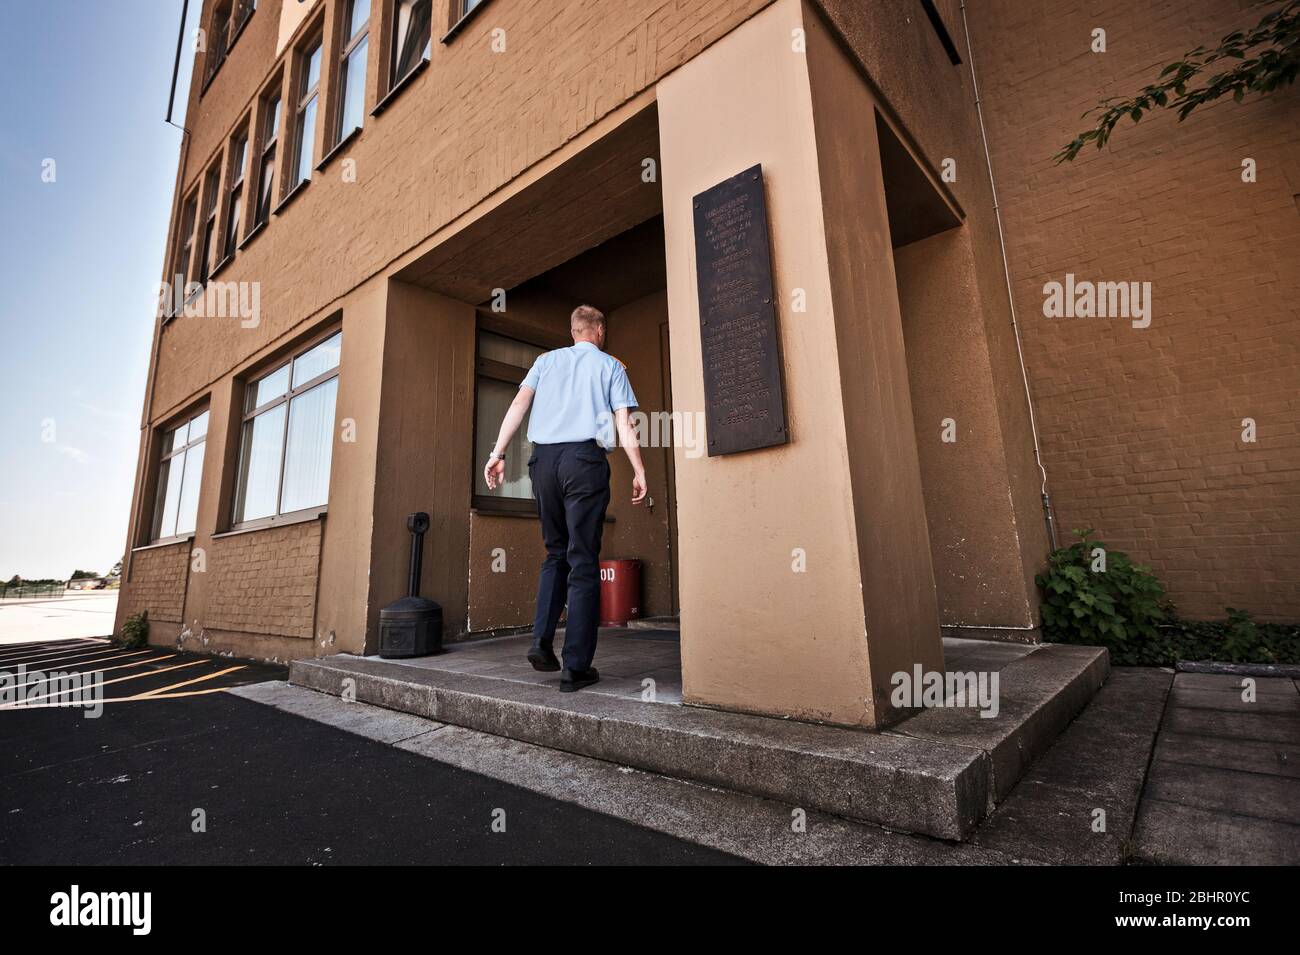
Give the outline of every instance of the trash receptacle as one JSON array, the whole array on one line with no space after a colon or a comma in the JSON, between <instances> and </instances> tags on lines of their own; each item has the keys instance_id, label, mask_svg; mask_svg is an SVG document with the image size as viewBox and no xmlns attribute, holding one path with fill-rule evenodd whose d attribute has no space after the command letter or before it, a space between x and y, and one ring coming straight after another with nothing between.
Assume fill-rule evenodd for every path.
<instances>
[{"instance_id":1,"label":"trash receptacle","mask_svg":"<svg viewBox=\"0 0 1300 955\"><path fill-rule=\"evenodd\" d=\"M629 619L637 619L640 615L641 571L641 561L637 559L613 559L600 561L600 625L605 626L624 626Z\"/></svg>"}]
</instances>

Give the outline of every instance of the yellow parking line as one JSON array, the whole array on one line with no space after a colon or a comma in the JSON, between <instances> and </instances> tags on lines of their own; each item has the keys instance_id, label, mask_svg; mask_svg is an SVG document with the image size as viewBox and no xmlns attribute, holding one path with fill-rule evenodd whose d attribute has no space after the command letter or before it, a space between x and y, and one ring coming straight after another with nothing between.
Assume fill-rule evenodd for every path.
<instances>
[{"instance_id":1,"label":"yellow parking line","mask_svg":"<svg viewBox=\"0 0 1300 955\"><path fill-rule=\"evenodd\" d=\"M110 667L105 667L93 670L81 671L74 671L79 674L103 673L109 671L137 666L162 660L174 658L176 653L145 659ZM50 676L43 677L15 687L15 689L20 689L40 683L48 682L55 677L52 673Z\"/></svg>"},{"instance_id":2,"label":"yellow parking line","mask_svg":"<svg viewBox=\"0 0 1300 955\"><path fill-rule=\"evenodd\" d=\"M148 701L178 699L227 691L228 687L215 687L157 696L148 696L138 695L119 698L110 698L89 703L47 703L19 704L10 708L84 708L94 705L123 702Z\"/></svg>"},{"instance_id":3,"label":"yellow parking line","mask_svg":"<svg viewBox=\"0 0 1300 955\"><path fill-rule=\"evenodd\" d=\"M210 662L206 659L202 659L142 673L119 677L97 684L103 686L167 672ZM60 692L39 697L30 702L38 703L43 700L51 699L71 693L85 693L85 688L74 687ZM24 705L19 703L0 704L0 710L15 708Z\"/></svg>"},{"instance_id":4,"label":"yellow parking line","mask_svg":"<svg viewBox=\"0 0 1300 955\"><path fill-rule=\"evenodd\" d=\"M215 673L209 674L180 683L139 694L134 698L139 699L151 698L157 695L182 688L193 684L207 681L244 668L244 665L237 665Z\"/></svg>"},{"instance_id":5,"label":"yellow parking line","mask_svg":"<svg viewBox=\"0 0 1300 955\"><path fill-rule=\"evenodd\" d=\"M41 654L31 657L0 661L0 668L7 668L19 664L39 663L43 664L74 660L80 657L99 657L122 653L116 648L109 649L86 649L70 653L63 651L52 654ZM141 650L136 653L148 652L148 650Z\"/></svg>"}]
</instances>

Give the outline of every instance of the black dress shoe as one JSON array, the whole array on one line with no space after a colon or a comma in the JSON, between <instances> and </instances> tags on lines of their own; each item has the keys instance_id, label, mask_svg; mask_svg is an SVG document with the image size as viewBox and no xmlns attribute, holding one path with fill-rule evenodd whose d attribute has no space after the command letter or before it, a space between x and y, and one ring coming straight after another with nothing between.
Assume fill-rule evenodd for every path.
<instances>
[{"instance_id":1,"label":"black dress shoe","mask_svg":"<svg viewBox=\"0 0 1300 955\"><path fill-rule=\"evenodd\" d=\"M563 671L560 686L560 692L574 692L599 681L598 671L593 666L585 670L577 671L567 669Z\"/></svg>"},{"instance_id":2,"label":"black dress shoe","mask_svg":"<svg viewBox=\"0 0 1300 955\"><path fill-rule=\"evenodd\" d=\"M527 654L527 659L535 670L543 672L553 672L561 669L561 664L551 648L539 647L531 647Z\"/></svg>"}]
</instances>

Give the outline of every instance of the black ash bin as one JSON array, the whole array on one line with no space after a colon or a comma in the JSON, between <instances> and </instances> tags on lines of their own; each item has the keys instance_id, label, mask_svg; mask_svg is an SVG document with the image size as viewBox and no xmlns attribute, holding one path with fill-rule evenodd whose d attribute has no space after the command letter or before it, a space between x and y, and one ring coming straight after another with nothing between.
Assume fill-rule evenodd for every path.
<instances>
[{"instance_id":1,"label":"black ash bin","mask_svg":"<svg viewBox=\"0 0 1300 955\"><path fill-rule=\"evenodd\" d=\"M423 538L430 525L429 515L423 511L408 515L407 526L411 533L411 550L408 595L381 609L379 617L380 635L379 655L383 658L406 658L436 654L442 651L443 614L441 606L436 602L419 596Z\"/></svg>"}]
</instances>

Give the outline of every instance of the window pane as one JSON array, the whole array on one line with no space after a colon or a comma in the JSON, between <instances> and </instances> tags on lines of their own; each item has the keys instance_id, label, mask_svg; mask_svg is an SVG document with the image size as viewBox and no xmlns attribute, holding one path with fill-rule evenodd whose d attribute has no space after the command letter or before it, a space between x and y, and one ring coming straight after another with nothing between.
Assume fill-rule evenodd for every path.
<instances>
[{"instance_id":1,"label":"window pane","mask_svg":"<svg viewBox=\"0 0 1300 955\"><path fill-rule=\"evenodd\" d=\"M162 462L160 466L154 535L155 539L173 536L175 532L176 518L181 487L181 476L185 455L178 455Z\"/></svg>"},{"instance_id":2,"label":"window pane","mask_svg":"<svg viewBox=\"0 0 1300 955\"><path fill-rule=\"evenodd\" d=\"M245 408L246 413L286 393L288 389L289 377L289 366L287 363L275 371L249 386Z\"/></svg>"},{"instance_id":3,"label":"window pane","mask_svg":"<svg viewBox=\"0 0 1300 955\"><path fill-rule=\"evenodd\" d=\"M303 88L304 93L317 85L320 77L321 57L321 47L318 43L308 56Z\"/></svg>"},{"instance_id":4,"label":"window pane","mask_svg":"<svg viewBox=\"0 0 1300 955\"><path fill-rule=\"evenodd\" d=\"M178 505L175 534L185 534L193 532L196 527L196 519L206 442L201 442L185 452L184 461L182 490Z\"/></svg>"},{"instance_id":5,"label":"window pane","mask_svg":"<svg viewBox=\"0 0 1300 955\"><path fill-rule=\"evenodd\" d=\"M532 446L526 439L528 420L527 416L506 450L504 483L493 490L488 489L483 476L482 469L495 443L501 421L518 392L516 386L489 378L479 378L477 389L477 411L475 473L475 495L532 499L531 483L526 463L532 452Z\"/></svg>"},{"instance_id":6,"label":"window pane","mask_svg":"<svg viewBox=\"0 0 1300 955\"><path fill-rule=\"evenodd\" d=\"M489 359L518 367L526 371L531 368L534 362L546 349L489 333L479 333L479 354L481 358Z\"/></svg>"},{"instance_id":7,"label":"window pane","mask_svg":"<svg viewBox=\"0 0 1300 955\"><path fill-rule=\"evenodd\" d=\"M278 96L269 101L266 116L265 138L263 148L269 143L275 140L278 135L280 111L281 102Z\"/></svg>"},{"instance_id":8,"label":"window pane","mask_svg":"<svg viewBox=\"0 0 1300 955\"><path fill-rule=\"evenodd\" d=\"M300 118L298 143L299 149L295 181L295 185L305 180L310 179L313 161L314 140L318 97L314 96L303 110Z\"/></svg>"},{"instance_id":9,"label":"window pane","mask_svg":"<svg viewBox=\"0 0 1300 955\"><path fill-rule=\"evenodd\" d=\"M344 62L344 91L339 130L340 138L363 125L366 66L368 53L368 39L363 39Z\"/></svg>"},{"instance_id":10,"label":"window pane","mask_svg":"<svg viewBox=\"0 0 1300 955\"><path fill-rule=\"evenodd\" d=\"M207 425L208 427L209 412L205 412L190 420L189 425L188 441L193 441L206 435Z\"/></svg>"},{"instance_id":11,"label":"window pane","mask_svg":"<svg viewBox=\"0 0 1300 955\"><path fill-rule=\"evenodd\" d=\"M332 450L334 418L338 379L334 378L291 399L288 436L285 455L284 486L281 499L281 513L327 504L328 499L329 477Z\"/></svg>"},{"instance_id":12,"label":"window pane","mask_svg":"<svg viewBox=\"0 0 1300 955\"><path fill-rule=\"evenodd\" d=\"M332 336L298 357L293 364L293 387L296 388L318 376L338 366L340 358L341 332Z\"/></svg>"},{"instance_id":13,"label":"window pane","mask_svg":"<svg viewBox=\"0 0 1300 955\"><path fill-rule=\"evenodd\" d=\"M241 441L240 467L234 519L237 523L274 515L279 479L280 462L286 406L281 405L244 423Z\"/></svg>"},{"instance_id":14,"label":"window pane","mask_svg":"<svg viewBox=\"0 0 1300 955\"><path fill-rule=\"evenodd\" d=\"M352 5L347 38L351 39L364 27L369 17L370 9L369 0L354 0Z\"/></svg>"},{"instance_id":15,"label":"window pane","mask_svg":"<svg viewBox=\"0 0 1300 955\"><path fill-rule=\"evenodd\" d=\"M263 161L256 219L259 224L267 221L271 207L273 179L275 168L275 156L276 152L274 146L266 153Z\"/></svg>"},{"instance_id":16,"label":"window pane","mask_svg":"<svg viewBox=\"0 0 1300 955\"><path fill-rule=\"evenodd\" d=\"M399 7L395 22L394 68L393 81L400 80L424 58L429 55L431 43L431 0L406 0Z\"/></svg>"},{"instance_id":17,"label":"window pane","mask_svg":"<svg viewBox=\"0 0 1300 955\"><path fill-rule=\"evenodd\" d=\"M187 436L188 422L165 433L163 437L160 454L164 456L184 446L187 442Z\"/></svg>"}]
</instances>

